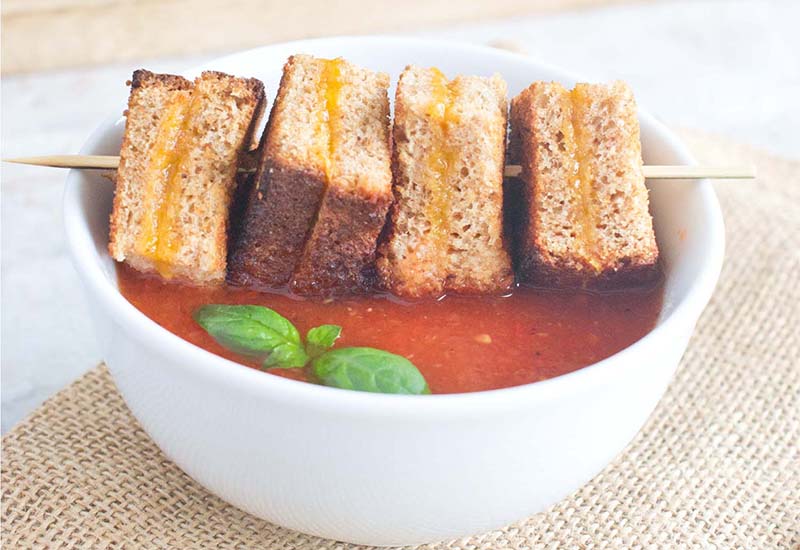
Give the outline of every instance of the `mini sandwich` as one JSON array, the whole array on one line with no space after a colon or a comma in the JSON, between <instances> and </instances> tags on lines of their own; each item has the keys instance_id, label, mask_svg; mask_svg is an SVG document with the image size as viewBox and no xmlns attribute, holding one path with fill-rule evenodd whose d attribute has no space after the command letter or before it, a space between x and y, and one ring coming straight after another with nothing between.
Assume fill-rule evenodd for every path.
<instances>
[{"instance_id":1,"label":"mini sandwich","mask_svg":"<svg viewBox=\"0 0 800 550\"><path fill-rule=\"evenodd\" d=\"M503 177L507 116L506 83L498 76L488 77L460 76L450 81L438 70L409 66L401 75L396 93L394 132L394 204L382 244L378 268L384 287L398 295L408 297L437 297L449 291L465 294L498 294L507 290L513 282L513 272L503 233Z\"/></svg>"},{"instance_id":2,"label":"mini sandwich","mask_svg":"<svg viewBox=\"0 0 800 550\"><path fill-rule=\"evenodd\" d=\"M521 208L515 236L517 271L521 281L544 286L589 287L612 287L646 281L657 276L658 251L648 206L648 193L644 183L639 128L635 103L631 90L622 82L606 85L579 84L570 92L557 83L536 82L512 100L510 161L521 165Z\"/></svg>"},{"instance_id":3,"label":"mini sandwich","mask_svg":"<svg viewBox=\"0 0 800 550\"><path fill-rule=\"evenodd\" d=\"M232 284L271 288L289 287L298 294L321 295L358 292L369 289L373 282L376 244L391 201L391 167L388 94L389 76L358 67L341 59L327 60L297 54L288 59L268 125L259 166L245 212L241 230L230 256L228 280Z\"/></svg>"},{"instance_id":4,"label":"mini sandwich","mask_svg":"<svg viewBox=\"0 0 800 550\"><path fill-rule=\"evenodd\" d=\"M133 74L110 226L110 254L116 260L126 262L136 269L196 284L220 283L225 279L229 206L236 183L237 163L240 153L252 146L252 135L264 109L264 85L256 79L243 79L216 72L205 72L193 82L179 76L158 74L139 69Z\"/></svg>"}]
</instances>

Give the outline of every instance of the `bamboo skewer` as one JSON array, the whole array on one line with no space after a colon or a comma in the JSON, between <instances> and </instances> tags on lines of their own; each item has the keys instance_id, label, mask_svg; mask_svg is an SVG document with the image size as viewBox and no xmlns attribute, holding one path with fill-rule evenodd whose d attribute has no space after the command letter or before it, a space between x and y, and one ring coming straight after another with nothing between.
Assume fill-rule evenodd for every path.
<instances>
[{"instance_id":1,"label":"bamboo skewer","mask_svg":"<svg viewBox=\"0 0 800 550\"><path fill-rule=\"evenodd\" d=\"M717 166L668 165L644 165L643 172L646 179L750 179L755 178L755 171L753 166L735 166L731 167ZM51 155L49 156L27 157L4 159L4 162L31 165L64 168L89 169L103 169L110 170L117 169L119 164L119 156L85 155ZM521 167L517 165L506 165L504 173L505 177L513 178L521 175Z\"/></svg>"},{"instance_id":2,"label":"bamboo skewer","mask_svg":"<svg viewBox=\"0 0 800 550\"><path fill-rule=\"evenodd\" d=\"M8 159L3 159L3 162L30 165L61 168L92 169L110 169L114 170L118 168L120 157L116 156L88 155L50 155L46 156L23 157Z\"/></svg>"},{"instance_id":3,"label":"bamboo skewer","mask_svg":"<svg viewBox=\"0 0 800 550\"><path fill-rule=\"evenodd\" d=\"M665 165L643 165L643 173L646 179L752 179L756 177L754 166L733 166L729 167L725 166Z\"/></svg>"},{"instance_id":4,"label":"bamboo skewer","mask_svg":"<svg viewBox=\"0 0 800 550\"><path fill-rule=\"evenodd\" d=\"M643 165L643 173L646 179L755 179L755 170L753 166L710 166L678 165ZM504 177L512 178L519 177L522 171L521 165L505 165Z\"/></svg>"}]
</instances>

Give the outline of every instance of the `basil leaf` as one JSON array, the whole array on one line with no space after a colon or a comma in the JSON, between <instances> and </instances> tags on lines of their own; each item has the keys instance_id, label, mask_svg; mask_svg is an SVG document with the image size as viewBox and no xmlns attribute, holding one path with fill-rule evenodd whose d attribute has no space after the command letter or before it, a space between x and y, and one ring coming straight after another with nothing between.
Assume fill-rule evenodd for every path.
<instances>
[{"instance_id":1,"label":"basil leaf","mask_svg":"<svg viewBox=\"0 0 800 550\"><path fill-rule=\"evenodd\" d=\"M265 368L296 368L305 366L310 359L303 347L293 344L281 344L273 349L265 360L262 365Z\"/></svg>"},{"instance_id":2,"label":"basil leaf","mask_svg":"<svg viewBox=\"0 0 800 550\"><path fill-rule=\"evenodd\" d=\"M334 345L335 340L339 338L342 328L336 325L322 325L309 330L306 337L306 351L312 358L317 357Z\"/></svg>"},{"instance_id":3,"label":"basil leaf","mask_svg":"<svg viewBox=\"0 0 800 550\"><path fill-rule=\"evenodd\" d=\"M254 357L267 358L265 366L290 368L297 366L303 366L308 359L303 348L299 333L292 323L276 312L266 307L249 305L206 305L198 309L194 314L195 321L209 333L218 343L235 352Z\"/></svg>"},{"instance_id":4,"label":"basil leaf","mask_svg":"<svg viewBox=\"0 0 800 550\"><path fill-rule=\"evenodd\" d=\"M337 388L379 393L400 394L426 394L431 393L424 378L417 368L405 358L382 350L364 347L349 347L326 352L312 361L312 371L322 384Z\"/></svg>"}]
</instances>

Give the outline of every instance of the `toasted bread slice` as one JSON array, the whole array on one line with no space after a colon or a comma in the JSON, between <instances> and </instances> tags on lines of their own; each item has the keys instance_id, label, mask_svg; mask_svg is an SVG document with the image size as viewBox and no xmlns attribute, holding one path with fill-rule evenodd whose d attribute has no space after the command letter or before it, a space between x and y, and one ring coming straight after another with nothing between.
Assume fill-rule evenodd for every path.
<instances>
[{"instance_id":1,"label":"toasted bread slice","mask_svg":"<svg viewBox=\"0 0 800 550\"><path fill-rule=\"evenodd\" d=\"M501 293L509 288L514 280L503 231L503 177L507 114L506 83L498 76L487 78L461 75L450 82L439 70L409 66L401 75L396 93L393 161L395 202L381 247L378 269L384 285L395 294L408 297L436 297L449 291L467 294Z\"/></svg>"},{"instance_id":2,"label":"toasted bread slice","mask_svg":"<svg viewBox=\"0 0 800 550\"><path fill-rule=\"evenodd\" d=\"M376 245L391 199L391 178L389 132L388 75L363 69L340 59L326 60L297 54L288 60L270 118L255 186L250 195L241 232L231 255L228 279L233 284L274 288L290 284L292 290L300 294L346 293L364 289L368 282L366 275L374 259Z\"/></svg>"},{"instance_id":3,"label":"toasted bread slice","mask_svg":"<svg viewBox=\"0 0 800 550\"><path fill-rule=\"evenodd\" d=\"M638 120L632 91L622 81L609 85L579 84L570 92L558 83L536 82L512 100L510 159L522 165L522 186L523 206L516 241L518 275L522 281L545 286L613 287L647 280L657 276L658 251L648 206L648 194L644 182Z\"/></svg>"},{"instance_id":4,"label":"toasted bread slice","mask_svg":"<svg viewBox=\"0 0 800 550\"><path fill-rule=\"evenodd\" d=\"M252 145L252 133L263 110L264 100L263 84L259 80L238 78L216 72L205 72L193 83L179 76L154 74L140 69L133 74L111 223L109 251L114 259L127 262L137 270L157 272L166 278L175 278L197 284L217 283L224 280L226 265L228 210L234 187L239 153Z\"/></svg>"},{"instance_id":5,"label":"toasted bread slice","mask_svg":"<svg viewBox=\"0 0 800 550\"><path fill-rule=\"evenodd\" d=\"M351 293L370 289L374 282L374 265L378 236L385 223L387 212L392 200L392 182L388 88L390 80L388 74L376 73L338 59L325 61L326 99L328 134L327 186L314 225L292 279L292 289L299 294Z\"/></svg>"}]
</instances>

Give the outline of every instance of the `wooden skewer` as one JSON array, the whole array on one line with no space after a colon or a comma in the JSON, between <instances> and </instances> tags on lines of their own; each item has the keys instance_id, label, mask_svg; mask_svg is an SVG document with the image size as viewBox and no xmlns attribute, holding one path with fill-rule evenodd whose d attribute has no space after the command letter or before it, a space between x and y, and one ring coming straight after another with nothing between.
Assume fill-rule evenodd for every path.
<instances>
[{"instance_id":1,"label":"wooden skewer","mask_svg":"<svg viewBox=\"0 0 800 550\"><path fill-rule=\"evenodd\" d=\"M737 166L733 167L713 166L669 165L644 165L643 172L646 179L750 179L755 178L755 171L753 166ZM4 162L41 166L65 168L92 169L117 169L119 164L119 156L83 155L53 155L49 156L27 157L9 159L4 159ZM521 167L517 165L506 165L504 173L505 177L513 178L521 175Z\"/></svg>"},{"instance_id":2,"label":"wooden skewer","mask_svg":"<svg viewBox=\"0 0 800 550\"><path fill-rule=\"evenodd\" d=\"M119 164L120 156L86 155L49 155L45 156L24 157L8 159L3 159L3 162L40 166L63 168L94 169L117 169Z\"/></svg>"},{"instance_id":3,"label":"wooden skewer","mask_svg":"<svg viewBox=\"0 0 800 550\"><path fill-rule=\"evenodd\" d=\"M643 173L646 179L754 179L756 175L754 166L734 166L730 167L722 166L667 165L643 165Z\"/></svg>"},{"instance_id":4,"label":"wooden skewer","mask_svg":"<svg viewBox=\"0 0 800 550\"><path fill-rule=\"evenodd\" d=\"M755 179L755 170L753 166L734 166L730 167L722 166L667 165L643 165L643 173L646 179ZM505 165L504 177L512 178L519 177L523 168L518 165Z\"/></svg>"}]
</instances>

